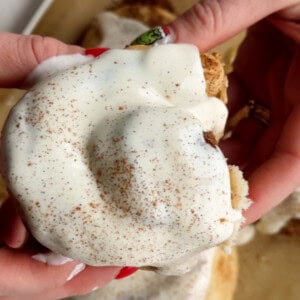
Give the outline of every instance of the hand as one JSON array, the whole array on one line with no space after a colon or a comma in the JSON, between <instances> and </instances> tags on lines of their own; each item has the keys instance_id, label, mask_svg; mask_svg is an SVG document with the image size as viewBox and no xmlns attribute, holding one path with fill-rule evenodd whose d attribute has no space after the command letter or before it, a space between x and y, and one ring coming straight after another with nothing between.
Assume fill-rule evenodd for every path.
<instances>
[{"instance_id":1,"label":"hand","mask_svg":"<svg viewBox=\"0 0 300 300\"><path fill-rule=\"evenodd\" d=\"M248 223L252 222L285 199L300 183L300 35L300 0L251 0L247 1L231 0L204 0L197 4L174 22L171 26L175 34L175 42L186 42L196 44L201 51L206 51L250 26L246 39L240 48L234 66L234 72L230 75L229 94L229 111L231 117L251 99L271 110L271 120L268 126L253 118L247 118L241 121L235 129L231 138L221 144L221 148L229 159L229 163L238 164L244 171L249 182L250 194L253 204L245 214Z\"/></svg>"},{"instance_id":2,"label":"hand","mask_svg":"<svg viewBox=\"0 0 300 300\"><path fill-rule=\"evenodd\" d=\"M26 239L27 233L19 215L17 213L13 204L13 200L9 199L0 207L0 300L53 299L59 299L70 296L86 293L107 283L116 277L121 268L113 267L86 267L82 270L84 266L78 262L61 258L60 262L54 263L60 265L55 265L38 261L31 257L41 250L34 247L24 247L20 248ZM0 33L0 87L20 87L28 74L42 61L52 56L64 54L78 53L82 53L83 49L79 47L66 45L54 39L35 36L23 36L5 33ZM82 272L76 274L75 269ZM6 246L1 248L1 244ZM72 275L76 275L72 279Z\"/></svg>"}]
</instances>

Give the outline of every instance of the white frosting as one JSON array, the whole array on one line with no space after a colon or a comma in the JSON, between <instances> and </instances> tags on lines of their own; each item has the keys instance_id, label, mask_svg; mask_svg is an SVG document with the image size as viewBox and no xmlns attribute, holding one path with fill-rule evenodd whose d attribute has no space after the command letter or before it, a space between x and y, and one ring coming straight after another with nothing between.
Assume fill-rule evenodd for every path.
<instances>
[{"instance_id":1,"label":"white frosting","mask_svg":"<svg viewBox=\"0 0 300 300\"><path fill-rule=\"evenodd\" d=\"M300 219L300 188L298 188L286 199L280 204L264 215L259 221L256 226L256 228L259 232L267 234L275 234L279 232L291 219Z\"/></svg>"},{"instance_id":2,"label":"white frosting","mask_svg":"<svg viewBox=\"0 0 300 300\"><path fill-rule=\"evenodd\" d=\"M202 252L199 258L199 262L194 270L181 276L166 276L152 272L140 270L129 277L119 280L113 281L107 285L101 288L94 293L84 296L84 300L90 300L94 299L101 300L108 300L112 299L117 300L139 300L143 299L152 300L204 300L206 296L210 281L212 276L212 267L215 255L215 249L214 248ZM79 296L78 300L82 298Z\"/></svg>"},{"instance_id":3,"label":"white frosting","mask_svg":"<svg viewBox=\"0 0 300 300\"><path fill-rule=\"evenodd\" d=\"M126 46L138 36L146 31L150 28L136 20L119 16L114 13L110 12L103 12L98 15L96 20L98 29L101 33L102 37L101 44L100 42L99 47L119 48L123 48Z\"/></svg>"},{"instance_id":4,"label":"white frosting","mask_svg":"<svg viewBox=\"0 0 300 300\"><path fill-rule=\"evenodd\" d=\"M66 263L73 261L71 258L65 257L59 254L57 254L52 252L48 252L46 253L39 253L32 256L33 259L47 264L50 265L56 266L65 264Z\"/></svg>"},{"instance_id":5,"label":"white frosting","mask_svg":"<svg viewBox=\"0 0 300 300\"><path fill-rule=\"evenodd\" d=\"M90 61L93 60L93 56L86 56L79 54L75 54L73 55L64 55L53 57L50 59L46 60L42 63L40 64L31 72L26 80L26 85L31 86L37 83L54 74L64 70L73 66L76 66Z\"/></svg>"},{"instance_id":6,"label":"white frosting","mask_svg":"<svg viewBox=\"0 0 300 300\"><path fill-rule=\"evenodd\" d=\"M119 265L164 267L221 243L231 236L235 222L239 222L242 216L240 211L232 209L229 176L226 162L220 150L206 143L203 135L203 131L211 131L218 135L222 134L228 111L220 100L206 96L204 78L198 50L195 46L181 44L159 46L146 51L130 50L110 50L96 59L50 76L37 85L15 106L9 117L4 131L2 151L3 169L11 191L19 201L31 232L44 245L53 251L91 265Z\"/></svg>"}]
</instances>

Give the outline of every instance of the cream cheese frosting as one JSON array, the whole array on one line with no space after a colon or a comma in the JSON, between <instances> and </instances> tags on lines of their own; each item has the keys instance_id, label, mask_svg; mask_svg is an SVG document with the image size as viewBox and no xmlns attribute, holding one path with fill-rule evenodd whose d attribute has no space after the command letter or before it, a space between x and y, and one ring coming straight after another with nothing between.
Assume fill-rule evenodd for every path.
<instances>
[{"instance_id":1,"label":"cream cheese frosting","mask_svg":"<svg viewBox=\"0 0 300 300\"><path fill-rule=\"evenodd\" d=\"M35 85L12 110L5 127L2 140L2 168L12 194L18 199L31 232L41 243L53 251L91 265L118 265L166 267L221 243L231 237L236 223L242 220L241 210L232 209L229 173L225 158L219 148L206 143L203 132L213 132L218 138L222 135L227 116L226 106L219 100L205 95L205 81L198 50L195 46L183 44L158 46L144 51L136 50L110 50L96 59L88 59L54 74L49 73L43 80ZM59 59L66 61L68 56Z\"/></svg>"},{"instance_id":2,"label":"cream cheese frosting","mask_svg":"<svg viewBox=\"0 0 300 300\"><path fill-rule=\"evenodd\" d=\"M192 271L180 276L166 276L152 272L141 270L130 276L121 280L113 281L95 292L83 297L76 297L76 300L84 299L85 300L108 300L112 299L117 300L139 300L143 299L152 300L202 300L206 299L207 292L212 278L214 274L212 269L215 257L216 249L212 248L204 251L199 255L199 259L197 265ZM224 280L228 280L228 278L224 278Z\"/></svg>"}]
</instances>

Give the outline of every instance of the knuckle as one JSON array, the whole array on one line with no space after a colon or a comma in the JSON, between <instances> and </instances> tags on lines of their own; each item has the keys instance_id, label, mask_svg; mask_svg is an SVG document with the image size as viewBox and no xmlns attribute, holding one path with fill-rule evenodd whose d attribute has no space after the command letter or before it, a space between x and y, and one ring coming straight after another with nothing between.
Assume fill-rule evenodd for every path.
<instances>
[{"instance_id":1,"label":"knuckle","mask_svg":"<svg viewBox=\"0 0 300 300\"><path fill-rule=\"evenodd\" d=\"M57 52L58 45L56 40L52 38L33 35L31 36L30 37L30 45L33 57L34 57L36 63L38 64L42 61L51 56L55 56Z\"/></svg>"},{"instance_id":2,"label":"knuckle","mask_svg":"<svg viewBox=\"0 0 300 300\"><path fill-rule=\"evenodd\" d=\"M43 54L43 45L44 41L43 40L44 38L40 36L30 36L29 43L30 45L30 49L32 53L34 59L36 63L39 63Z\"/></svg>"},{"instance_id":3,"label":"knuckle","mask_svg":"<svg viewBox=\"0 0 300 300\"><path fill-rule=\"evenodd\" d=\"M197 20L197 24L194 25L200 26L210 33L217 32L219 29L222 23L223 15L223 11L222 6L220 1L216 0L204 0L206 1L201 1L192 8L193 12L195 16L195 20Z\"/></svg>"}]
</instances>

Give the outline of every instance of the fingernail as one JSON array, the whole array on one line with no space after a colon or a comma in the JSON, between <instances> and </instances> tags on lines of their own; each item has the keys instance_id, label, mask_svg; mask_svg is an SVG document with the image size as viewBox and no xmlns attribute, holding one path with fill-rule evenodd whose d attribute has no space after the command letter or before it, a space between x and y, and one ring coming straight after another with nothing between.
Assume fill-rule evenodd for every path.
<instances>
[{"instance_id":1,"label":"fingernail","mask_svg":"<svg viewBox=\"0 0 300 300\"><path fill-rule=\"evenodd\" d=\"M75 267L69 275L66 280L66 281L70 281L72 279L77 275L84 270L86 265L82 263L79 264L75 266Z\"/></svg>"},{"instance_id":2,"label":"fingernail","mask_svg":"<svg viewBox=\"0 0 300 300\"><path fill-rule=\"evenodd\" d=\"M49 253L39 253L32 256L33 259L37 261L45 263L49 265L56 266L62 265L68 262L74 261L73 260L73 259L51 252L47 252Z\"/></svg>"},{"instance_id":3,"label":"fingernail","mask_svg":"<svg viewBox=\"0 0 300 300\"><path fill-rule=\"evenodd\" d=\"M171 27L167 26L162 26L162 29L164 33L164 37L160 40L158 40L156 44L158 45L167 44L173 43L175 40L175 35L174 31Z\"/></svg>"},{"instance_id":4,"label":"fingernail","mask_svg":"<svg viewBox=\"0 0 300 300\"><path fill-rule=\"evenodd\" d=\"M175 41L175 36L174 32L172 28L168 26L157 26L157 27L150 29L150 30L143 33L130 43L130 45L158 45L167 44L171 43Z\"/></svg>"},{"instance_id":5,"label":"fingernail","mask_svg":"<svg viewBox=\"0 0 300 300\"><path fill-rule=\"evenodd\" d=\"M99 286L94 287L91 291L92 292L93 292L99 289Z\"/></svg>"},{"instance_id":6,"label":"fingernail","mask_svg":"<svg viewBox=\"0 0 300 300\"><path fill-rule=\"evenodd\" d=\"M100 55L109 50L111 49L109 48L90 48L85 50L85 55L90 55L96 57L100 56Z\"/></svg>"},{"instance_id":7,"label":"fingernail","mask_svg":"<svg viewBox=\"0 0 300 300\"><path fill-rule=\"evenodd\" d=\"M123 268L122 268L115 278L116 279L121 279L129 276L134 273L139 269L135 267L125 267Z\"/></svg>"}]
</instances>

